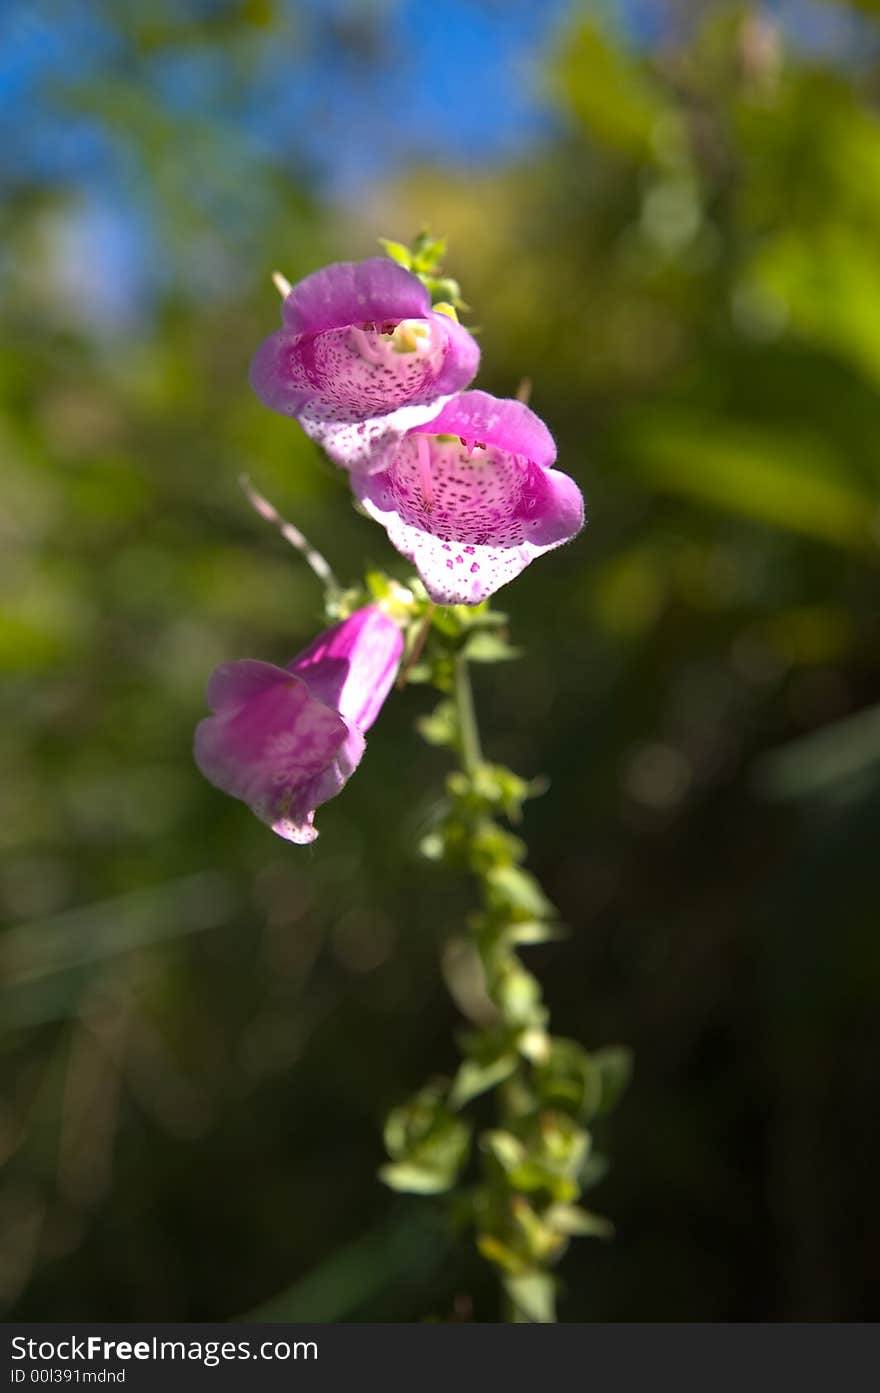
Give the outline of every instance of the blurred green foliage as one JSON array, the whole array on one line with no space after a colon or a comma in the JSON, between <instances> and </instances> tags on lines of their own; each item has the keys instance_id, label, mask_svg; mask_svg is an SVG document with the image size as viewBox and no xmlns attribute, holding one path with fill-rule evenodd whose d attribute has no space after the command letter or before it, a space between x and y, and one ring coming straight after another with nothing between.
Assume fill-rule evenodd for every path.
<instances>
[{"instance_id":1,"label":"blurred green foliage","mask_svg":"<svg viewBox=\"0 0 880 1393\"><path fill-rule=\"evenodd\" d=\"M880 130L876 28L863 16L855 50L822 55L754 9L712 4L650 46L628 45L585 6L561 35L541 79L557 121L541 147L484 174L418 166L351 208L321 200L296 150L283 168L212 111L167 112L151 83L150 55L207 47L235 93L259 81L259 42L297 44L290 8L246 3L196 24L169 6L100 6L124 57L84 83L60 79L52 99L108 128L125 155L127 211L142 223L155 290L122 327L95 322L88 295L99 266L66 266L64 234L81 207L81 189L47 173L8 185L2 216L0 375L4 487L0 652L7 709L2 725L4 1099L0 1113L0 1294L21 1319L212 1319L255 1311L290 1319L494 1318L493 1293L475 1255L452 1247L430 1202L406 1202L376 1185L381 1117L437 1068L451 1069L453 1024L437 962L469 908L468 891L416 859L446 767L413 730L428 708L417 688L389 702L357 780L322 813L315 850L291 849L197 777L189 747L212 665L238 655L285 661L310 638L321 606L313 578L246 507L234 481L243 470L328 556L344 582L357 579L364 560L394 566L381 533L349 507L346 488L291 424L259 408L245 384L251 350L277 321L273 266L292 280L335 257L370 254L382 232L406 238L425 221L449 238L449 264L483 331L485 389L510 395L524 376L591 508L586 536L533 568L502 596L522 660L475 672L487 756L551 784L525 811L531 861L572 934L527 952L565 1036L635 1045L635 1082L611 1122L615 1168L596 1196L618 1239L571 1254L561 1319L868 1319L876 1315L880 954L876 853L880 790L880 606Z\"/></svg>"}]
</instances>

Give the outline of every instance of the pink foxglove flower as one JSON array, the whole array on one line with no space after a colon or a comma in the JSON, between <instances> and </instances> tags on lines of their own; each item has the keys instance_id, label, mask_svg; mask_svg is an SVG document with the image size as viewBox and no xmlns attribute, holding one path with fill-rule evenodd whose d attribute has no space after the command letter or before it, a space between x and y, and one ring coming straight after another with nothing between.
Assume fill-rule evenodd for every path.
<instances>
[{"instance_id":1,"label":"pink foxglove flower","mask_svg":"<svg viewBox=\"0 0 880 1393\"><path fill-rule=\"evenodd\" d=\"M316 808L339 793L360 762L365 748L364 732L373 724L394 680L403 650L403 637L397 625L377 608L369 605L323 633L284 669L255 659L222 664L211 677L207 697L214 714L199 723L195 738L195 756L199 769L212 784L244 802L279 835L295 843L310 843L318 834L313 824Z\"/></svg>"},{"instance_id":2,"label":"pink foxglove flower","mask_svg":"<svg viewBox=\"0 0 880 1393\"><path fill-rule=\"evenodd\" d=\"M431 598L441 604L478 604L517 576L533 559L575 537L585 523L582 493L570 477L551 467L556 456L555 442L541 419L519 401L498 399L481 391L469 391L451 399L433 419L410 430L393 451L389 464L381 473L353 472L351 484L368 513L384 526L393 545L415 565Z\"/></svg>"},{"instance_id":3,"label":"pink foxglove flower","mask_svg":"<svg viewBox=\"0 0 880 1393\"><path fill-rule=\"evenodd\" d=\"M295 417L306 432L340 465L367 470L383 467L384 453L406 430L434 416L444 400L474 379L480 352L470 333L449 316L432 310L429 293L418 278L386 258L372 258L361 262L333 264L304 279L287 294L282 307L283 327L260 345L253 362L250 379L258 396L270 409Z\"/></svg>"}]
</instances>

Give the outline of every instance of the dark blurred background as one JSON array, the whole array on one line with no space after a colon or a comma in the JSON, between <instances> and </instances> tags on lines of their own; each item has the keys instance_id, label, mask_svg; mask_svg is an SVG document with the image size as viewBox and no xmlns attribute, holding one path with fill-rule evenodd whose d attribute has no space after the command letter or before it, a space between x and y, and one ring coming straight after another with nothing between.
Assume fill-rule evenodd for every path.
<instances>
[{"instance_id":1,"label":"dark blurred background","mask_svg":"<svg viewBox=\"0 0 880 1393\"><path fill-rule=\"evenodd\" d=\"M392 1195L375 1181L383 1113L433 1071L453 1068L456 1015L440 976L441 947L466 914L473 892L415 855L446 765L413 731L429 697L415 688L389 702L357 779L321 815L314 849L287 846L197 776L189 750L210 669L231 656L286 661L314 634L321 604L313 577L246 506L235 481L243 469L355 581L366 560L405 573L377 527L353 513L343 481L289 422L260 408L246 384L250 353L279 320L272 268L294 280L332 259L374 254L377 235L409 240L423 222L445 235L484 347L479 386L510 395L524 375L588 501L591 523L581 540L541 561L499 597L526 658L475 674L487 753L551 784L526 817L533 865L572 931L568 941L529 951L562 1034L635 1047L636 1079L599 1140L614 1162L593 1203L617 1223L615 1243L579 1242L564 1265L563 1320L861 1320L879 1315L880 1251L878 828L880 824L880 33L873 4L561 3L382 0L7 0L0 15L2 603L2 1045L0 1297L19 1319L225 1319L254 1312L299 1320L496 1318L493 1281L467 1246L446 1239L439 1203Z\"/></svg>"}]
</instances>

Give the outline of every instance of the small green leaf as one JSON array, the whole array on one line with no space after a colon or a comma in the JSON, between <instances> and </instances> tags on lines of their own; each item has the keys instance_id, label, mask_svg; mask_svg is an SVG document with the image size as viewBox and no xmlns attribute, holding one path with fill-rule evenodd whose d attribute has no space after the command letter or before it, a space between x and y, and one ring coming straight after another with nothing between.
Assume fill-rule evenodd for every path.
<instances>
[{"instance_id":1,"label":"small green leaf","mask_svg":"<svg viewBox=\"0 0 880 1393\"><path fill-rule=\"evenodd\" d=\"M390 1188L400 1192L420 1194L434 1194L441 1193L451 1188L455 1183L456 1175L448 1172L436 1171L407 1162L399 1162L383 1165L378 1172L380 1180Z\"/></svg>"},{"instance_id":2,"label":"small green leaf","mask_svg":"<svg viewBox=\"0 0 880 1393\"><path fill-rule=\"evenodd\" d=\"M546 1222L560 1233L572 1236L594 1236L603 1239L611 1239L614 1235L614 1227L609 1220L572 1204L554 1204L545 1211L544 1218Z\"/></svg>"},{"instance_id":3,"label":"small green leaf","mask_svg":"<svg viewBox=\"0 0 880 1393\"><path fill-rule=\"evenodd\" d=\"M538 1264L543 1267L557 1258L565 1247L565 1237L549 1227L545 1221L543 1214L539 1214L522 1195L517 1195L512 1198L510 1207L512 1219L522 1238L532 1263Z\"/></svg>"},{"instance_id":4,"label":"small green leaf","mask_svg":"<svg viewBox=\"0 0 880 1393\"><path fill-rule=\"evenodd\" d=\"M413 259L411 252L406 246L396 241L380 237L378 241L387 255L399 265L408 270L412 269Z\"/></svg>"},{"instance_id":5,"label":"small green leaf","mask_svg":"<svg viewBox=\"0 0 880 1393\"><path fill-rule=\"evenodd\" d=\"M414 242L412 252L414 269L426 274L436 271L447 250L447 240L442 237L433 238L427 232L421 232Z\"/></svg>"},{"instance_id":6,"label":"small green leaf","mask_svg":"<svg viewBox=\"0 0 880 1393\"><path fill-rule=\"evenodd\" d=\"M445 1098L445 1085L435 1084L423 1089L407 1102L392 1110L386 1122L384 1134L385 1144L394 1164L383 1168L381 1178L391 1187L425 1193L436 1193L451 1187L469 1157L471 1129L459 1118L450 1114Z\"/></svg>"},{"instance_id":7,"label":"small green leaf","mask_svg":"<svg viewBox=\"0 0 880 1393\"><path fill-rule=\"evenodd\" d=\"M433 712L417 720L416 725L419 732L426 742L435 746L453 746L458 737L458 721L454 702L445 700L439 703Z\"/></svg>"},{"instance_id":8,"label":"small green leaf","mask_svg":"<svg viewBox=\"0 0 880 1393\"><path fill-rule=\"evenodd\" d=\"M463 607L447 607L439 606L433 611L432 622L432 627L448 638L458 639L461 635L462 629L463 617L460 612Z\"/></svg>"},{"instance_id":9,"label":"small green leaf","mask_svg":"<svg viewBox=\"0 0 880 1393\"><path fill-rule=\"evenodd\" d=\"M595 1115L601 1106L603 1090L602 1074L595 1060L577 1041L554 1037L547 1061L539 1066L536 1076L538 1092L544 1102L563 1108L586 1120Z\"/></svg>"},{"instance_id":10,"label":"small green leaf","mask_svg":"<svg viewBox=\"0 0 880 1393\"><path fill-rule=\"evenodd\" d=\"M514 1309L516 1319L522 1322L539 1323L554 1323L556 1319L555 1308L556 1283L552 1276L543 1272L527 1272L520 1275L511 1274L505 1278L504 1285L506 1293Z\"/></svg>"},{"instance_id":11,"label":"small green leaf","mask_svg":"<svg viewBox=\"0 0 880 1393\"><path fill-rule=\"evenodd\" d=\"M547 1014L541 1005L541 988L536 978L523 967L516 958L509 958L502 966L489 985L489 994L498 1006L507 1024L511 1026L543 1026Z\"/></svg>"},{"instance_id":12,"label":"small green leaf","mask_svg":"<svg viewBox=\"0 0 880 1393\"><path fill-rule=\"evenodd\" d=\"M406 674L406 684L412 686L429 684L438 685L435 680L435 674L431 665L425 662L419 662L410 667Z\"/></svg>"},{"instance_id":13,"label":"small green leaf","mask_svg":"<svg viewBox=\"0 0 880 1393\"><path fill-rule=\"evenodd\" d=\"M513 863L523 856L525 849L524 843L513 834L498 825L487 820L471 836L471 859L475 870L480 874L486 874L491 888L496 877L509 868L513 869ZM493 896L496 905L510 910L510 900L500 894ZM503 877L498 883L503 890L504 884Z\"/></svg>"},{"instance_id":14,"label":"small green leaf","mask_svg":"<svg viewBox=\"0 0 880 1393\"><path fill-rule=\"evenodd\" d=\"M523 1164L528 1156L521 1141L510 1132L500 1129L493 1129L484 1133L480 1140L482 1146L492 1154L506 1172L511 1170Z\"/></svg>"},{"instance_id":15,"label":"small green leaf","mask_svg":"<svg viewBox=\"0 0 880 1393\"><path fill-rule=\"evenodd\" d=\"M529 783L504 766L484 763L474 773L470 782L473 793L491 807L500 809L509 820L516 821L520 820L522 804L528 798L530 791Z\"/></svg>"},{"instance_id":16,"label":"small green leaf","mask_svg":"<svg viewBox=\"0 0 880 1393\"><path fill-rule=\"evenodd\" d=\"M464 651L470 661L485 663L494 663L515 660L522 656L522 650L511 645L500 634L484 630L473 633L467 640Z\"/></svg>"},{"instance_id":17,"label":"small green leaf","mask_svg":"<svg viewBox=\"0 0 880 1393\"><path fill-rule=\"evenodd\" d=\"M516 866L503 865L492 868L489 872L487 878L495 900L501 900L513 907L537 918L552 917L555 910L544 894L537 880L528 872Z\"/></svg>"},{"instance_id":18,"label":"small green leaf","mask_svg":"<svg viewBox=\"0 0 880 1393\"><path fill-rule=\"evenodd\" d=\"M508 1053L488 1063L484 1063L470 1059L463 1061L458 1071L449 1096L449 1106L454 1109L461 1108L474 1098L491 1089L511 1075L517 1064L516 1054Z\"/></svg>"},{"instance_id":19,"label":"small green leaf","mask_svg":"<svg viewBox=\"0 0 880 1393\"><path fill-rule=\"evenodd\" d=\"M528 1160L521 1166L516 1167L509 1172L508 1179L514 1189L526 1193L544 1190L548 1192L555 1201L568 1202L577 1198L579 1189L575 1181L533 1160Z\"/></svg>"},{"instance_id":20,"label":"small green leaf","mask_svg":"<svg viewBox=\"0 0 880 1393\"><path fill-rule=\"evenodd\" d=\"M504 941L511 945L522 946L537 945L565 938L567 931L561 926L539 920L526 920L512 924L504 930Z\"/></svg>"},{"instance_id":21,"label":"small green leaf","mask_svg":"<svg viewBox=\"0 0 880 1393\"><path fill-rule=\"evenodd\" d=\"M552 1112L547 1111L539 1114L534 1130L525 1140L529 1155L554 1174L574 1179L578 1177L591 1146L591 1136L566 1113L558 1111Z\"/></svg>"},{"instance_id":22,"label":"small green leaf","mask_svg":"<svg viewBox=\"0 0 880 1393\"><path fill-rule=\"evenodd\" d=\"M483 601L478 606L458 607L466 610L467 618L472 627L489 628L506 627L509 623L509 615L505 612L489 607L490 601Z\"/></svg>"}]
</instances>

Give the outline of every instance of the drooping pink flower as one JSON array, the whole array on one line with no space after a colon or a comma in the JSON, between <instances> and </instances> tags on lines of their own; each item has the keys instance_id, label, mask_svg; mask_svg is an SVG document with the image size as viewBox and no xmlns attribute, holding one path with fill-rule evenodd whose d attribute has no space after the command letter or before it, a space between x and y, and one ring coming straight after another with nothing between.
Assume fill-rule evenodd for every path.
<instances>
[{"instance_id":1,"label":"drooping pink flower","mask_svg":"<svg viewBox=\"0 0 880 1393\"><path fill-rule=\"evenodd\" d=\"M382 468L386 451L408 429L432 417L447 398L474 379L480 352L470 333L449 316L432 310L429 293L417 277L384 257L353 263L335 263L302 280L285 298L282 309L283 327L260 345L251 368L251 383L260 399L273 410L295 417L306 432L340 465L367 470Z\"/></svg>"},{"instance_id":2,"label":"drooping pink flower","mask_svg":"<svg viewBox=\"0 0 880 1393\"><path fill-rule=\"evenodd\" d=\"M321 634L284 669L255 659L232 662L218 667L209 681L208 702L214 713L197 725L194 757L201 772L215 786L247 803L255 814L281 836L300 845L315 840L314 810L340 792L358 765L365 750L364 732L373 724L396 676L404 642L399 627L375 606L367 606Z\"/></svg>"},{"instance_id":3,"label":"drooping pink flower","mask_svg":"<svg viewBox=\"0 0 880 1393\"><path fill-rule=\"evenodd\" d=\"M433 419L410 430L394 449L387 467L381 473L352 472L352 487L368 512L385 527L392 544L415 565L431 598L441 604L478 604L519 574L532 560L577 535L584 523L584 500L573 479L551 467L556 456L555 444L543 421L519 401L498 399L481 391L469 391L452 398Z\"/></svg>"}]
</instances>

